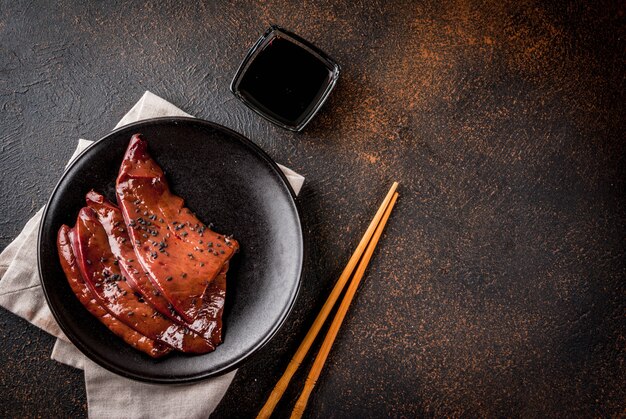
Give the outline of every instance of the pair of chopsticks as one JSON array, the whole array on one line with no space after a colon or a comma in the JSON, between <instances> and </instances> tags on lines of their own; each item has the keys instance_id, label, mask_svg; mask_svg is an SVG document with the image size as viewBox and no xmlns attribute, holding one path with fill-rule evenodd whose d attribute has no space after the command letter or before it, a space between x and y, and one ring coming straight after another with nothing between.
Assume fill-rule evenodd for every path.
<instances>
[{"instance_id":1,"label":"pair of chopsticks","mask_svg":"<svg viewBox=\"0 0 626 419\"><path fill-rule=\"evenodd\" d=\"M287 367L283 375L279 380L256 419L265 419L270 417L275 407L284 393L291 379L305 357L350 277L357 266L356 271L333 320L307 378L302 392L295 405L291 415L292 419L300 418L304 412L310 395L315 385L353 298L370 260L397 199L398 195L396 191L398 183L394 182L363 236L314 322Z\"/></svg>"}]
</instances>

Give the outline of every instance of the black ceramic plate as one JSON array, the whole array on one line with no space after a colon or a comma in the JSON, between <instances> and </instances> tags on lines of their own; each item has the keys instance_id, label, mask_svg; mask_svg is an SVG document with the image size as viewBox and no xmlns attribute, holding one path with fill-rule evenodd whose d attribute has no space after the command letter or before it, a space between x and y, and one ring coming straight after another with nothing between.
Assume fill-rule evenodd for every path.
<instances>
[{"instance_id":1,"label":"black ceramic plate","mask_svg":"<svg viewBox=\"0 0 626 419\"><path fill-rule=\"evenodd\" d=\"M292 189L275 163L257 146L242 136L217 124L190 118L158 118L126 126L111 133L84 151L66 171L52 194L44 213L39 235L38 252L41 281L50 308L64 333L86 356L108 370L127 377L150 382L173 383L189 382L224 373L235 368L271 339L286 318L295 300L299 288L303 257L302 231ZM71 291L59 262L56 249L56 234L62 224L74 225L78 211L84 204L84 195L92 188L114 200L114 182L124 153L131 136L141 132L149 144L150 153L164 169L172 190L186 200L186 204L206 223L213 222L217 231L233 235L241 243L241 252L233 258L227 277L227 295L224 316L223 343L212 353L196 356L175 353L161 360L155 360L133 349L114 335L85 309Z\"/></svg>"}]
</instances>

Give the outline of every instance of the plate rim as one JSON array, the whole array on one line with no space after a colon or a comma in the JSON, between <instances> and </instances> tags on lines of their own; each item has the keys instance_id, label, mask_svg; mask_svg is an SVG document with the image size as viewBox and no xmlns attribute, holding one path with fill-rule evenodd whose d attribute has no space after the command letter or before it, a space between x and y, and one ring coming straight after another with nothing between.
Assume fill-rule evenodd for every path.
<instances>
[{"instance_id":1,"label":"plate rim","mask_svg":"<svg viewBox=\"0 0 626 419\"><path fill-rule=\"evenodd\" d=\"M124 125L113 130L92 143L77 155L64 169L47 200L42 214L37 237L37 259L39 279L47 304L58 326L68 339L88 358L100 366L120 376L142 382L157 384L186 384L201 381L209 378L223 375L238 368L267 344L269 343L282 327L293 310L302 286L302 279L305 263L306 245L300 213L300 206L296 195L286 176L275 161L258 145L239 132L218 123L194 117L172 116L165 116L145 119ZM241 142L252 149L259 156L278 174L282 183L287 189L295 213L301 245L299 255L300 264L296 287L292 297L282 316L274 324L269 333L238 360L213 371L197 373L181 377L174 376L150 377L128 371L113 364L93 353L69 327L59 320L60 315L52 304L45 285L41 260L42 254L42 238L45 222L49 212L49 204L58 192L59 188L77 162L95 145L104 141L121 131L149 124L165 122L174 123L191 123L204 125L225 133Z\"/></svg>"}]
</instances>

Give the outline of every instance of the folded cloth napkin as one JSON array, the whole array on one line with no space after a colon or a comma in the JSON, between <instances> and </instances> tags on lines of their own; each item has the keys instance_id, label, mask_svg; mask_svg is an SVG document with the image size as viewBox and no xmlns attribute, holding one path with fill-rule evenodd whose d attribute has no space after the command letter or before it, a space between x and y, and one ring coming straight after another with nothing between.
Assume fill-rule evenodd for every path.
<instances>
[{"instance_id":1,"label":"folded cloth napkin","mask_svg":"<svg viewBox=\"0 0 626 419\"><path fill-rule=\"evenodd\" d=\"M214 378L188 385L174 386L152 385L123 378L102 368L85 357L62 333L48 308L40 283L37 266L37 236L43 209L40 209L27 223L19 235L0 255L0 305L54 336L58 338L52 351L52 359L77 368L84 370L89 418L168 418L172 417L189 418L207 418L215 408L225 393L235 375L236 371ZM175 106L150 92L146 92L139 101L122 119L115 128L144 119L167 116L191 116ZM297 195L304 183L304 177L283 166L279 165ZM70 162L93 142L80 139Z\"/></svg>"}]
</instances>

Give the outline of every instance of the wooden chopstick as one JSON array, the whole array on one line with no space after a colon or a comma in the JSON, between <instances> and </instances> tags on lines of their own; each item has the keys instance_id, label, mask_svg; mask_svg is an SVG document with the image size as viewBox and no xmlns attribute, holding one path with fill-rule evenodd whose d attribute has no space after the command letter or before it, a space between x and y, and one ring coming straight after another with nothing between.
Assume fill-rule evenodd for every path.
<instances>
[{"instance_id":1,"label":"wooden chopstick","mask_svg":"<svg viewBox=\"0 0 626 419\"><path fill-rule=\"evenodd\" d=\"M270 417L275 407L285 391L291 379L306 355L348 280L351 276L355 267L360 259L386 210L398 186L398 182L394 182L351 257L330 294L308 332L288 365L284 373L275 386L262 409L257 416L257 419L265 419Z\"/></svg>"},{"instance_id":2,"label":"wooden chopstick","mask_svg":"<svg viewBox=\"0 0 626 419\"><path fill-rule=\"evenodd\" d=\"M327 333L319 352L308 375L302 392L295 405L291 415L291 419L299 419L303 414L307 404L310 395L317 381L339 330L358 287L386 224L399 194L395 192L386 210L382 219L378 225L374 234L357 269Z\"/></svg>"}]
</instances>

